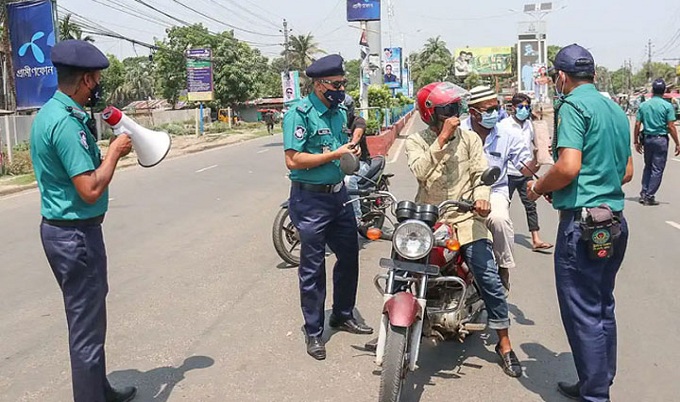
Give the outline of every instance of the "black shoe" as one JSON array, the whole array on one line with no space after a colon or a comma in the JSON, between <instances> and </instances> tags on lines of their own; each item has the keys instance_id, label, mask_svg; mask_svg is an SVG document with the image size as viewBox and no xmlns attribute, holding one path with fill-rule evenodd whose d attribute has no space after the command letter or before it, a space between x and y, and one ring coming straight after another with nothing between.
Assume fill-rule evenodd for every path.
<instances>
[{"instance_id":1,"label":"black shoe","mask_svg":"<svg viewBox=\"0 0 680 402\"><path fill-rule=\"evenodd\" d=\"M640 196L639 201L640 204L644 205L646 202L646 197L642 196Z\"/></svg>"},{"instance_id":2,"label":"black shoe","mask_svg":"<svg viewBox=\"0 0 680 402\"><path fill-rule=\"evenodd\" d=\"M501 364L506 375L516 378L522 376L522 367L520 362L516 355L512 350L504 354L501 353L500 347L500 343L496 345L495 351L501 359Z\"/></svg>"},{"instance_id":3,"label":"black shoe","mask_svg":"<svg viewBox=\"0 0 680 402\"><path fill-rule=\"evenodd\" d=\"M645 200L645 205L650 206L658 206L659 204L659 203L654 197L650 197Z\"/></svg>"},{"instance_id":4,"label":"black shoe","mask_svg":"<svg viewBox=\"0 0 680 402\"><path fill-rule=\"evenodd\" d=\"M570 399L575 400L580 400L580 390L579 383L574 384L570 384L563 382L558 382L558 390L561 394Z\"/></svg>"},{"instance_id":5,"label":"black shoe","mask_svg":"<svg viewBox=\"0 0 680 402\"><path fill-rule=\"evenodd\" d=\"M326 350L325 345L321 337L322 336L314 337L307 336L306 341L307 349L307 353L315 359L318 360L326 360Z\"/></svg>"},{"instance_id":6,"label":"black shoe","mask_svg":"<svg viewBox=\"0 0 680 402\"><path fill-rule=\"evenodd\" d=\"M112 388L106 390L105 395L106 402L127 402L131 401L135 398L137 391L137 387L127 387L117 390Z\"/></svg>"},{"instance_id":7,"label":"black shoe","mask_svg":"<svg viewBox=\"0 0 680 402\"><path fill-rule=\"evenodd\" d=\"M355 334L365 335L373 333L373 329L365 324L359 323L355 318L350 318L342 320L333 315L331 315L329 319L329 326L337 330L346 331Z\"/></svg>"}]
</instances>

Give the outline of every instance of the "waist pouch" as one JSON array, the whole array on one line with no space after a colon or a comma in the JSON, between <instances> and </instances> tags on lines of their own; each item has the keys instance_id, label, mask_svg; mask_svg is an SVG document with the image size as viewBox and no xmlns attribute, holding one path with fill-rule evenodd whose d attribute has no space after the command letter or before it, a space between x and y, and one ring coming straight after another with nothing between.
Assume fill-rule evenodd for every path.
<instances>
[{"instance_id":1,"label":"waist pouch","mask_svg":"<svg viewBox=\"0 0 680 402\"><path fill-rule=\"evenodd\" d=\"M588 252L589 258L596 261L610 258L614 253L615 240L619 239L621 232L621 221L619 217L615 215L608 205L603 204L598 207L586 209L580 224L582 231L581 241L585 242Z\"/></svg>"}]
</instances>

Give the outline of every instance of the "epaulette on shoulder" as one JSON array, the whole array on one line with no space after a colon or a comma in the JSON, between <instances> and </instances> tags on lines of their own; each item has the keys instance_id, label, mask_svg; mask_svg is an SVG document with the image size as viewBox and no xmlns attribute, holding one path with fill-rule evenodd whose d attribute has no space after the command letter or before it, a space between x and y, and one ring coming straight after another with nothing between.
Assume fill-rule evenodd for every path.
<instances>
[{"instance_id":1,"label":"epaulette on shoulder","mask_svg":"<svg viewBox=\"0 0 680 402\"><path fill-rule=\"evenodd\" d=\"M307 113L311 110L312 106L311 102L306 101L302 101L297 105L296 110L302 113Z\"/></svg>"}]
</instances>

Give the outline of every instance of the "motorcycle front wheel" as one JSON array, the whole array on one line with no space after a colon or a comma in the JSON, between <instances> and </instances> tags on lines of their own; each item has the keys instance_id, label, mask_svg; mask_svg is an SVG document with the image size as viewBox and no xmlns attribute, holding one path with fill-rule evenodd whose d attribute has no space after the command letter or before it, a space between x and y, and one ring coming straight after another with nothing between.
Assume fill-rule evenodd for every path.
<instances>
[{"instance_id":1,"label":"motorcycle front wheel","mask_svg":"<svg viewBox=\"0 0 680 402\"><path fill-rule=\"evenodd\" d=\"M300 263L300 241L299 234L297 230L290 219L288 208L281 208L274 221L272 232L272 236L275 249L278 255L288 264L292 266L298 266Z\"/></svg>"},{"instance_id":2,"label":"motorcycle front wheel","mask_svg":"<svg viewBox=\"0 0 680 402\"><path fill-rule=\"evenodd\" d=\"M408 328L396 327L390 324L387 332L385 350L382 367L379 395L379 402L396 402L400 401L401 394L408 367L407 350L408 352Z\"/></svg>"}]
</instances>

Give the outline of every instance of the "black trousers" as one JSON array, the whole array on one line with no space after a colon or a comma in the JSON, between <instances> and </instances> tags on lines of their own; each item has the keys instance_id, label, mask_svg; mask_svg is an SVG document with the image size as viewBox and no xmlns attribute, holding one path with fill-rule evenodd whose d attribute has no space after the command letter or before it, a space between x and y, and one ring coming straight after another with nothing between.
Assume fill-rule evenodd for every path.
<instances>
[{"instance_id":1,"label":"black trousers","mask_svg":"<svg viewBox=\"0 0 680 402\"><path fill-rule=\"evenodd\" d=\"M41 227L41 237L44 250L55 277L63 295L69 334L69 344L74 402L105 402L105 393L110 387L106 377L105 343L107 322L106 315L106 296L108 292L107 271L107 260L101 225L73 227L58 227L42 222Z\"/></svg>"},{"instance_id":2,"label":"black trousers","mask_svg":"<svg viewBox=\"0 0 680 402\"><path fill-rule=\"evenodd\" d=\"M509 198L512 200L515 191L517 191L524 206L527 218L528 227L530 232L539 231L538 217L535 202L528 199L527 194L527 183L532 179L525 176L514 176L508 175Z\"/></svg>"}]
</instances>

